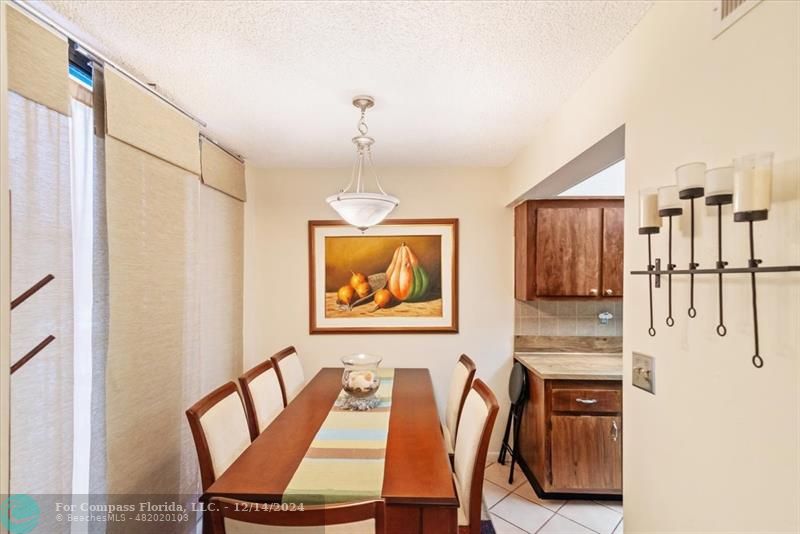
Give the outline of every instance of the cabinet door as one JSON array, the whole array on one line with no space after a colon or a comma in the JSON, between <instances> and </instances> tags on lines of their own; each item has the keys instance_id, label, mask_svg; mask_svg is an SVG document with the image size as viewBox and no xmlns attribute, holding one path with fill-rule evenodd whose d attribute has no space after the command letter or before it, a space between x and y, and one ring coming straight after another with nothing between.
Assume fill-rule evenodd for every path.
<instances>
[{"instance_id":1,"label":"cabinet door","mask_svg":"<svg viewBox=\"0 0 800 534\"><path fill-rule=\"evenodd\" d=\"M555 416L551 416L551 455L552 487L558 490L622 490L622 437L621 418L617 416Z\"/></svg>"},{"instance_id":2,"label":"cabinet door","mask_svg":"<svg viewBox=\"0 0 800 534\"><path fill-rule=\"evenodd\" d=\"M602 208L566 207L560 208L538 208L536 220L536 296L599 296L601 270Z\"/></svg>"},{"instance_id":3,"label":"cabinet door","mask_svg":"<svg viewBox=\"0 0 800 534\"><path fill-rule=\"evenodd\" d=\"M532 274L534 269L534 254L535 250L534 241L536 223L535 218L536 210L530 200L515 207L515 298L519 300L529 300L535 298L535 294Z\"/></svg>"},{"instance_id":4,"label":"cabinet door","mask_svg":"<svg viewBox=\"0 0 800 534\"><path fill-rule=\"evenodd\" d=\"M624 241L624 207L617 208L603 208L602 273L602 296L622 296L623 290L623 263Z\"/></svg>"}]
</instances>

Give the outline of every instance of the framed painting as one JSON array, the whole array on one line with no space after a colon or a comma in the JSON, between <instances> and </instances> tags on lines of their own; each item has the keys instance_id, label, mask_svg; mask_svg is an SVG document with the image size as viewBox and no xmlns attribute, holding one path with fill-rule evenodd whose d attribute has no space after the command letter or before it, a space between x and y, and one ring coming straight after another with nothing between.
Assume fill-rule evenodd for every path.
<instances>
[{"instance_id":1,"label":"framed painting","mask_svg":"<svg viewBox=\"0 0 800 534\"><path fill-rule=\"evenodd\" d=\"M458 219L396 219L385 221L364 232L341 221L309 221L309 318L311 334L344 333L458 333Z\"/></svg>"}]
</instances>

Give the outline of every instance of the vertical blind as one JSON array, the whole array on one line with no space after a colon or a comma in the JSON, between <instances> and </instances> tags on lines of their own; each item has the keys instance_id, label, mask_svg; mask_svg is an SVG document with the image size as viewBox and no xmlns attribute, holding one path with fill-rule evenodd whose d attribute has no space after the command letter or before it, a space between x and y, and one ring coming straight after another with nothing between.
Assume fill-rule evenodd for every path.
<instances>
[{"instance_id":1,"label":"vertical blind","mask_svg":"<svg viewBox=\"0 0 800 534\"><path fill-rule=\"evenodd\" d=\"M44 28L16 9L7 9L8 89L32 101L40 104L63 115L69 115L69 89L67 72L68 58L68 44L66 40Z\"/></svg>"},{"instance_id":2,"label":"vertical blind","mask_svg":"<svg viewBox=\"0 0 800 534\"><path fill-rule=\"evenodd\" d=\"M242 201L246 200L244 168L242 163L206 138L201 137L201 156L202 179L203 183L234 198Z\"/></svg>"},{"instance_id":3,"label":"vertical blind","mask_svg":"<svg viewBox=\"0 0 800 534\"><path fill-rule=\"evenodd\" d=\"M69 504L72 491L73 429L73 325L69 119L69 100L67 70L67 43L14 9L7 9L8 66L8 138L9 182L11 193L11 291L13 296L20 295L50 273L55 278L12 311L10 339L13 365L48 336L56 338L40 352L17 369L10 378L11 417L10 434L11 445L10 490L14 493L62 495L61 501ZM53 516L43 516L38 527L47 532L69 532L69 525L57 522Z\"/></svg>"},{"instance_id":4,"label":"vertical blind","mask_svg":"<svg viewBox=\"0 0 800 534\"><path fill-rule=\"evenodd\" d=\"M102 81L105 91L105 189L108 253L108 345L106 365L106 404L107 490L109 494L159 494L186 502L194 500L200 491L196 452L183 414L186 408L207 392L241 373L242 340L243 206L237 196L204 186L198 174L204 161L203 172L237 195L244 197L243 165L211 144L200 143L197 125L111 69L106 69ZM115 525L108 530L145 532L147 525ZM143 430L159 439L142 440ZM163 530L163 526L152 525L152 532Z\"/></svg>"},{"instance_id":5,"label":"vertical blind","mask_svg":"<svg viewBox=\"0 0 800 534\"><path fill-rule=\"evenodd\" d=\"M197 458L183 411L201 396L242 372L242 308L244 164L200 136L198 125L109 66L94 71L92 100L85 94L71 104L66 41L11 7L9 12L9 125L13 223L12 290L16 295L49 271L56 279L15 311L12 317L12 348L18 352L45 333L53 333L57 340L12 376L12 492L69 494L74 489L88 488L93 503L138 502L144 496L157 495L185 502L195 500L200 489ZM164 526L129 522L89 525L89 532L165 532ZM73 122L73 154L82 154L70 180L69 107L81 112ZM88 457L75 460L77 474L73 473L73 442ZM69 531L68 524L46 526L48 532ZM73 362L73 332L82 357ZM168 529L195 530L193 523ZM77 410L73 435L73 408Z\"/></svg>"}]
</instances>

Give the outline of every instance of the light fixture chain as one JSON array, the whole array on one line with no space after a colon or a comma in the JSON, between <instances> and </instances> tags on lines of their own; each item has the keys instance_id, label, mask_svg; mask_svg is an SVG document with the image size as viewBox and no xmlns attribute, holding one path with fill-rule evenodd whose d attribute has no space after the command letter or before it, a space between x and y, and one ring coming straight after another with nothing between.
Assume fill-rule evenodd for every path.
<instances>
[{"instance_id":1,"label":"light fixture chain","mask_svg":"<svg viewBox=\"0 0 800 534\"><path fill-rule=\"evenodd\" d=\"M365 136L368 132L368 127L366 123L365 117L366 109L362 107L360 119L357 125L357 129L362 136Z\"/></svg>"}]
</instances>

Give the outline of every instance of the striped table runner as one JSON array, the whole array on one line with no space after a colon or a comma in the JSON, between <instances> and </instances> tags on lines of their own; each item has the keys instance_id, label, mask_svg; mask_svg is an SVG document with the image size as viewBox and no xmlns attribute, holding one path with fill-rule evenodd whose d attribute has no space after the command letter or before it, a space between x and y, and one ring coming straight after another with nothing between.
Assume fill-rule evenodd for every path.
<instances>
[{"instance_id":1,"label":"striped table runner","mask_svg":"<svg viewBox=\"0 0 800 534\"><path fill-rule=\"evenodd\" d=\"M384 467L394 375L394 369L379 368L378 373L381 378L381 384L376 394L381 401L379 406L369 411L353 411L337 408L335 403L317 433L284 492L283 503L320 504L369 500L381 498L384 473ZM342 389L339 398L347 394Z\"/></svg>"}]
</instances>

